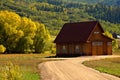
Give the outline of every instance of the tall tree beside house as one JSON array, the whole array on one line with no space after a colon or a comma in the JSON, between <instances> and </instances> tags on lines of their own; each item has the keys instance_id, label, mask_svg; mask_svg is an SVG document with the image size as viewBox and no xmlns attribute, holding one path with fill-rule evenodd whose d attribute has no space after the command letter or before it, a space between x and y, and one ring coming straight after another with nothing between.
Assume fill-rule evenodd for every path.
<instances>
[{"instance_id":1,"label":"tall tree beside house","mask_svg":"<svg viewBox=\"0 0 120 80\"><path fill-rule=\"evenodd\" d=\"M114 38L113 38L112 34L107 31L104 33L102 34L104 35L112 39L113 39L112 44L112 50L114 53L115 49L118 49L118 43L116 39Z\"/></svg>"},{"instance_id":2,"label":"tall tree beside house","mask_svg":"<svg viewBox=\"0 0 120 80\"><path fill-rule=\"evenodd\" d=\"M118 43L118 42L115 38L112 43L113 47L112 49L114 53L115 49L118 49L119 48Z\"/></svg>"}]
</instances>

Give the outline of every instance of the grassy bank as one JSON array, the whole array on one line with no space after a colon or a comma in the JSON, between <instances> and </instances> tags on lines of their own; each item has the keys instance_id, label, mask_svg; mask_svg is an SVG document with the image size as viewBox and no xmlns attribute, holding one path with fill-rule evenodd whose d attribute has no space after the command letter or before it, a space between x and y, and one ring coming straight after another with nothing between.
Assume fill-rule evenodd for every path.
<instances>
[{"instance_id":1,"label":"grassy bank","mask_svg":"<svg viewBox=\"0 0 120 80\"><path fill-rule=\"evenodd\" d=\"M38 71L38 64L42 62L49 61L52 59L45 59L45 57L55 56L55 54L49 54L45 53L47 54L0 54L0 67L4 66L6 63L10 61L11 62L15 64L20 66L23 72L23 76L25 80L40 80L40 77Z\"/></svg>"},{"instance_id":2,"label":"grassy bank","mask_svg":"<svg viewBox=\"0 0 120 80\"><path fill-rule=\"evenodd\" d=\"M102 72L114 75L118 77L120 77L120 58L113 58L109 59L104 59L100 60L88 61L84 62L83 64L87 66L95 69L101 72Z\"/></svg>"}]
</instances>

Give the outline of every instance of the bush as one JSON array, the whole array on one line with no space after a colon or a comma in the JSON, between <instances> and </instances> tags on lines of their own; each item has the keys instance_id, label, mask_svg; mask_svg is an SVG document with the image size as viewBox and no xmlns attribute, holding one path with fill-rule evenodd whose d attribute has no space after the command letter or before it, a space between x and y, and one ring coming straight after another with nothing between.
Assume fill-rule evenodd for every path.
<instances>
[{"instance_id":1,"label":"bush","mask_svg":"<svg viewBox=\"0 0 120 80\"><path fill-rule=\"evenodd\" d=\"M56 48L52 48L51 53L55 54L56 52Z\"/></svg>"},{"instance_id":2,"label":"bush","mask_svg":"<svg viewBox=\"0 0 120 80\"><path fill-rule=\"evenodd\" d=\"M118 42L115 38L112 42L112 51L115 52L115 50L119 48L118 43Z\"/></svg>"},{"instance_id":3,"label":"bush","mask_svg":"<svg viewBox=\"0 0 120 80\"><path fill-rule=\"evenodd\" d=\"M0 45L0 53L4 53L6 49L3 45Z\"/></svg>"},{"instance_id":4,"label":"bush","mask_svg":"<svg viewBox=\"0 0 120 80\"><path fill-rule=\"evenodd\" d=\"M19 66L15 65L10 62L1 68L1 72L0 75L2 79L0 80L23 80L22 77L22 71L21 71Z\"/></svg>"}]
</instances>

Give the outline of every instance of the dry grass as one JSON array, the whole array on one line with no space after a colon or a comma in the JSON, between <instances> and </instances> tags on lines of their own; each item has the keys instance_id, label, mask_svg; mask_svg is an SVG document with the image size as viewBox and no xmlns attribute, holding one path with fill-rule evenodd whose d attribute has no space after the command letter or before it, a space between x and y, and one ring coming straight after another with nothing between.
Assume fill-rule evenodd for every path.
<instances>
[{"instance_id":1,"label":"dry grass","mask_svg":"<svg viewBox=\"0 0 120 80\"><path fill-rule=\"evenodd\" d=\"M39 63L46 61L47 61L49 60L44 58L46 57L55 56L55 54L49 54L45 53L47 54L0 54L0 65L4 65L9 61L13 63L24 67L28 67L31 68L36 71L37 68L36 68Z\"/></svg>"},{"instance_id":2,"label":"dry grass","mask_svg":"<svg viewBox=\"0 0 120 80\"><path fill-rule=\"evenodd\" d=\"M54 55L56 54L50 54L44 53L46 54L0 54L0 67L3 66L10 61L11 62L15 64L20 66L23 70L24 72L25 70L25 74L26 76L24 77L29 77L31 74L31 76L35 76L38 77L36 75L40 76L38 74L38 64L42 62L49 61L52 59L48 59L44 57L56 56ZM32 79L29 80L40 80L38 78L34 79L36 78Z\"/></svg>"}]
</instances>

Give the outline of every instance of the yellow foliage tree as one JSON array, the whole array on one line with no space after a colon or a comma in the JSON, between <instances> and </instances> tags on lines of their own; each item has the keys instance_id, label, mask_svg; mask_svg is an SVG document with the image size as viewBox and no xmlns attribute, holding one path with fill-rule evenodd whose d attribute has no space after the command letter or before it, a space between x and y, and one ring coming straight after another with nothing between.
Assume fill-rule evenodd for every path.
<instances>
[{"instance_id":1,"label":"yellow foliage tree","mask_svg":"<svg viewBox=\"0 0 120 80\"><path fill-rule=\"evenodd\" d=\"M47 30L44 25L44 24L32 21L32 20L25 17L21 17L15 13L14 12L4 11L0 11L0 44L2 44L6 47L6 51L7 53L16 52L31 52L35 51L36 46L38 51L39 50L40 53L43 49L46 42L50 37L50 36Z\"/></svg>"},{"instance_id":2,"label":"yellow foliage tree","mask_svg":"<svg viewBox=\"0 0 120 80\"><path fill-rule=\"evenodd\" d=\"M112 39L113 39L112 44L113 48L112 46L112 50L114 53L115 49L119 48L118 47L118 43L117 40L113 38L112 34L107 31L104 33L102 34L104 35Z\"/></svg>"},{"instance_id":3,"label":"yellow foliage tree","mask_svg":"<svg viewBox=\"0 0 120 80\"><path fill-rule=\"evenodd\" d=\"M47 44L49 43L50 37L50 36L48 32L45 28L45 25L43 24L39 24L41 23L36 22L37 29L36 34L34 40L35 53L39 53L44 52L45 46L45 45L49 46Z\"/></svg>"},{"instance_id":4,"label":"yellow foliage tree","mask_svg":"<svg viewBox=\"0 0 120 80\"><path fill-rule=\"evenodd\" d=\"M0 11L0 42L1 40L0 44L2 44L6 47L6 51L9 52L11 52L12 49L15 48L16 42L20 39L18 38L22 38L20 37L23 36L23 34L19 34L20 32L23 33L22 31L18 30L18 28L21 24L21 17L15 13L13 12L4 11ZM17 36L20 35L21 35L21 36Z\"/></svg>"}]
</instances>

